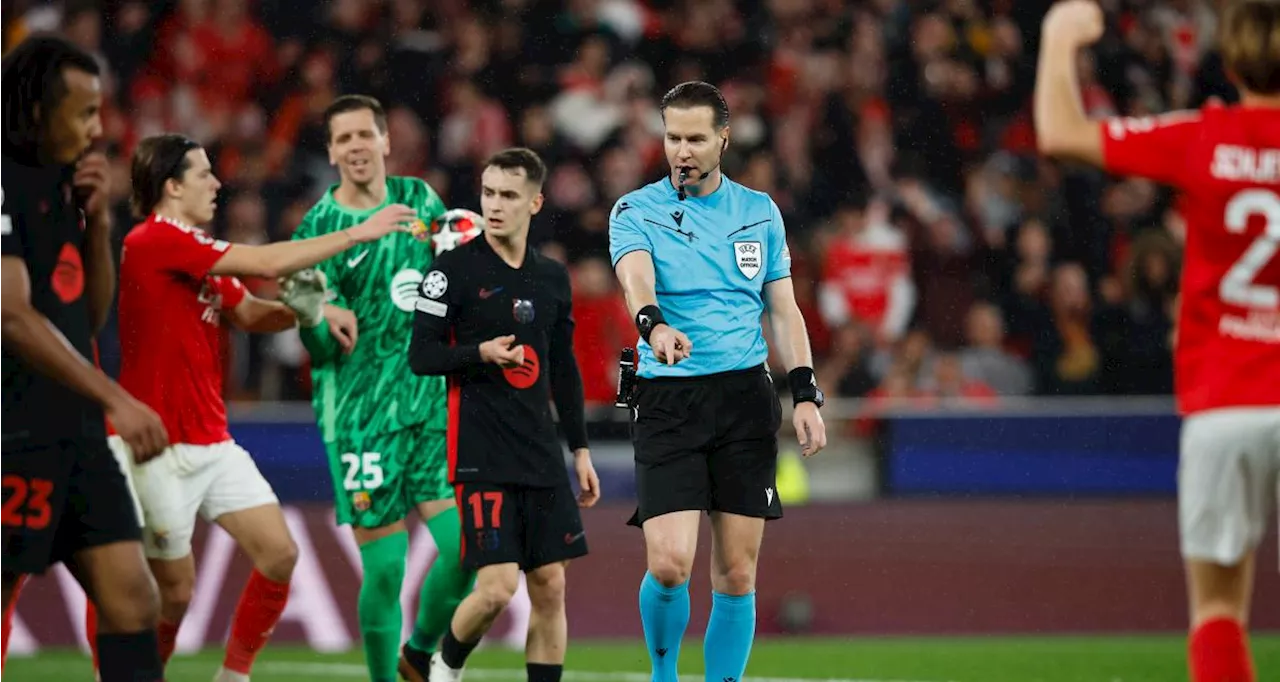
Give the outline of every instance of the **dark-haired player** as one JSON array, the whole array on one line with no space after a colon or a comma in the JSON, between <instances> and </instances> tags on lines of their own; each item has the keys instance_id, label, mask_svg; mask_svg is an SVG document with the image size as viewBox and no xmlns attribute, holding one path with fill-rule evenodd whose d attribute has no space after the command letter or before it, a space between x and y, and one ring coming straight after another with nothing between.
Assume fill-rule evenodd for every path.
<instances>
[{"instance_id":1,"label":"dark-haired player","mask_svg":"<svg viewBox=\"0 0 1280 682\"><path fill-rule=\"evenodd\" d=\"M531 607L526 656L529 682L557 682L561 676L567 640L564 585L567 562L588 552L578 506L592 506L599 498L599 484L587 446L581 376L573 353L570 279L564 266L528 247L531 217L541 209L545 165L533 151L521 148L498 152L486 162L481 178L481 207L487 225L483 236L439 256L420 285L409 359L414 374L449 377L449 466L461 515L463 563L478 570L476 588L458 607L438 653L431 658L430 682L458 682L468 655L515 594L520 571L525 572ZM580 493L575 500L547 397L552 398L573 458Z\"/></svg>"},{"instance_id":2,"label":"dark-haired player","mask_svg":"<svg viewBox=\"0 0 1280 682\"><path fill-rule=\"evenodd\" d=\"M445 462L446 393L442 378L409 376L407 353L418 286L435 255L432 246L402 233L367 247L353 248L322 262L318 268L326 274L335 305L349 309L357 319L362 336L348 355L326 333L326 322L299 330L310 354L316 419L328 454L338 524L350 525L360 552L363 573L358 601L358 619L370 677L373 682L395 682L397 671L411 682L424 682L429 661L461 600L471 588L475 573L459 565L459 522ZM385 160L390 148L385 111L376 99L358 94L337 97L325 112L329 156L341 179L310 209L293 238L300 239L335 233L358 223L391 202L411 207L421 224L430 225L446 211L436 192L418 177L387 177ZM425 523L439 551L423 581L415 626L401 649L402 615L400 598L408 549L407 516L414 509Z\"/></svg>"},{"instance_id":3,"label":"dark-haired player","mask_svg":"<svg viewBox=\"0 0 1280 682\"><path fill-rule=\"evenodd\" d=\"M103 682L151 682L163 677L156 644L158 593L143 557L138 520L126 479L107 445L106 417L142 462L157 456L170 442L160 417L93 366L93 338L107 316L116 283L112 252L107 163L101 155L87 151L101 133L99 68L93 57L60 38L35 36L18 45L3 60L3 206L0 221L3 320L3 596L6 624L21 575L43 573L52 563L65 562L102 616L97 638Z\"/></svg>"},{"instance_id":4,"label":"dark-haired player","mask_svg":"<svg viewBox=\"0 0 1280 682\"><path fill-rule=\"evenodd\" d=\"M197 515L224 528L249 556L254 566L233 616L219 681L245 681L286 606L297 551L274 492L249 455L229 434L223 391L223 327L228 324L251 333L274 333L300 324L314 326L326 313L348 315L345 311L325 310L323 278L308 270L312 278L288 283L283 295L288 304L252 297L237 276L280 277L309 267L356 244L371 244L394 232L407 231L415 214L405 207L393 205L348 230L312 239L259 246L229 243L212 237L200 227L213 220L219 185L203 147L183 135L167 134L142 139L133 157L131 172L134 211L144 221L126 235L121 261L119 319L121 350L121 384L161 414L173 444L155 462L133 468L132 478L144 515L144 547L162 594L159 648L165 660L173 653L180 624L190 602L196 578L192 544ZM127 453L127 443L116 441L112 445Z\"/></svg>"}]
</instances>

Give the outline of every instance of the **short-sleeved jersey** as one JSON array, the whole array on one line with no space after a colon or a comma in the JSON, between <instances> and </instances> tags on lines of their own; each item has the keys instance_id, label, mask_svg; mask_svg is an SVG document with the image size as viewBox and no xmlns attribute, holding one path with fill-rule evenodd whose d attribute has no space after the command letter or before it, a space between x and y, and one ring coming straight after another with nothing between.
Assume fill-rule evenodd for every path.
<instances>
[{"instance_id":1,"label":"short-sleeved jersey","mask_svg":"<svg viewBox=\"0 0 1280 682\"><path fill-rule=\"evenodd\" d=\"M1280 405L1280 109L1211 106L1196 112L1180 112L1153 118L1107 120L1101 124L1105 168L1115 174L1143 176L1181 190L1187 227L1175 345L1175 388L1180 412L1184 415L1215 408Z\"/></svg>"},{"instance_id":2,"label":"short-sleeved jersey","mask_svg":"<svg viewBox=\"0 0 1280 682\"><path fill-rule=\"evenodd\" d=\"M4 257L17 257L25 263L30 283L30 305L56 327L76 351L91 362L94 357L91 322L85 293L86 279L82 257L85 217L73 198L70 167L33 167L7 157L3 159L3 186L0 190L0 241ZM99 405L36 369L6 345L3 349L3 430L5 439L52 440L71 437L105 438L104 416Z\"/></svg>"},{"instance_id":3,"label":"short-sleeved jersey","mask_svg":"<svg viewBox=\"0 0 1280 682\"><path fill-rule=\"evenodd\" d=\"M209 271L233 245L211 237L203 230L154 214L125 236L121 260L118 317L121 352L120 384L161 416L172 443L204 445L230 440L223 391L225 344L223 310L234 308L247 295L243 286L235 277L210 275Z\"/></svg>"},{"instance_id":4,"label":"short-sleeved jersey","mask_svg":"<svg viewBox=\"0 0 1280 682\"><path fill-rule=\"evenodd\" d=\"M585 427L582 423L582 388L572 349L573 330L571 285L566 268L529 248L520 268L511 268L484 239L477 239L441 255L421 283L415 321L413 353L433 345L449 345L452 351L469 354L449 376L449 448L450 482L475 481L542 486L562 484L566 473L563 450L549 403L554 394L571 448L586 447ZM503 335L515 335L515 344L524 346L524 365L510 369L479 361L479 344Z\"/></svg>"},{"instance_id":5,"label":"short-sleeved jersey","mask_svg":"<svg viewBox=\"0 0 1280 682\"><path fill-rule=\"evenodd\" d=\"M417 289L433 259L432 246L404 233L394 233L371 243L357 245L317 265L327 277L334 304L352 310L358 321L359 339L350 355L340 352L325 327L302 331L302 338L312 358L313 405L324 442L362 442L363 437L389 433L406 428L424 426L444 431L446 423L445 384L440 377L414 377L406 363ZM420 178L388 177L386 199L381 206L365 210L350 209L334 200L332 187L306 215L292 238L302 239L320 236L358 225L386 206L397 203L416 209L421 220L429 224L446 210L438 194Z\"/></svg>"},{"instance_id":6,"label":"short-sleeved jersey","mask_svg":"<svg viewBox=\"0 0 1280 682\"><path fill-rule=\"evenodd\" d=\"M669 324L687 335L694 347L690 357L672 366L657 362L649 345L640 339L638 374L643 377L700 376L760 366L769 355L760 319L765 309L764 287L767 283L790 276L790 260L784 224L777 206L767 194L752 190L724 177L719 187L709 195L680 201L674 185L666 178L622 196L612 209L609 232L611 259L614 267L623 256L639 249L650 253L655 266L657 302Z\"/></svg>"}]
</instances>

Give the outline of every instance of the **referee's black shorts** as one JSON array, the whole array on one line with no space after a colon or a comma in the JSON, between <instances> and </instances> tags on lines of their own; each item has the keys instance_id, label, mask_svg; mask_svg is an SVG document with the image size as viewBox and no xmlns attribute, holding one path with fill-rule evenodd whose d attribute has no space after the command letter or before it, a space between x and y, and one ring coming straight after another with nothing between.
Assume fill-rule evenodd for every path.
<instances>
[{"instance_id":1,"label":"referee's black shorts","mask_svg":"<svg viewBox=\"0 0 1280 682\"><path fill-rule=\"evenodd\" d=\"M771 520L783 516L776 490L778 439L782 410L773 382L763 366L750 369L691 378L640 379L633 401L632 436L635 452L638 508L628 524L640 527L648 519L672 512L688 510L718 511Z\"/></svg>"},{"instance_id":2,"label":"referee's black shorts","mask_svg":"<svg viewBox=\"0 0 1280 682\"><path fill-rule=\"evenodd\" d=\"M68 560L81 550L121 541L141 541L141 529L128 483L105 439L84 437L42 442L4 441L2 461L3 480L3 565L5 573L41 574L51 565Z\"/></svg>"}]
</instances>

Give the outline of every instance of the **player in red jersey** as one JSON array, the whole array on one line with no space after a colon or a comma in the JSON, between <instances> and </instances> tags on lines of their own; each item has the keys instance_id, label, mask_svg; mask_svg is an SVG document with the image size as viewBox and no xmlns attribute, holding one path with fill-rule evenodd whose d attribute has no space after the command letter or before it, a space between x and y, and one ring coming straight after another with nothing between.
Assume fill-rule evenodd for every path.
<instances>
[{"instance_id":1,"label":"player in red jersey","mask_svg":"<svg viewBox=\"0 0 1280 682\"><path fill-rule=\"evenodd\" d=\"M1187 231L1175 347L1175 384L1179 411L1183 415L1178 486L1181 550L1186 565L1190 607L1189 669L1194 682L1242 682L1255 680L1246 636L1256 549L1275 509L1280 471L1280 38L1280 0L1239 0L1228 5L1222 15L1220 42L1224 65L1241 94L1239 106L1213 106L1151 118L1116 118L1098 122L1085 117L1078 97L1076 50L1097 40L1105 29L1102 14L1095 2L1072 0L1055 5L1045 18L1034 105L1039 147L1044 153L1083 161L1117 174L1143 176L1181 190L1186 208Z\"/></svg>"},{"instance_id":2,"label":"player in red jersey","mask_svg":"<svg viewBox=\"0 0 1280 682\"><path fill-rule=\"evenodd\" d=\"M160 135L141 141L131 163L134 211L147 218L126 236L121 260L119 310L122 385L160 414L174 444L163 455L147 465L132 467L133 485L143 511L143 545L161 592L160 648L164 660L173 653L179 624L192 597L195 575L191 542L197 514L227 530L255 565L233 617L226 655L217 680L247 680L251 665L284 611L297 550L274 493L249 456L230 436L223 397L222 327L225 321L245 331L269 333L289 329L299 322L313 326L326 315L340 342L349 347L355 320L345 311L325 306L323 278L300 282L295 276L284 298L288 304L259 299L249 294L236 276L274 278L307 268L358 243L372 242L392 232L408 230L417 213L407 207L392 205L353 228L311 239L257 246L232 244L213 238L198 227L212 220L220 184L201 145L180 135ZM112 439L121 463L131 461L122 440Z\"/></svg>"}]
</instances>

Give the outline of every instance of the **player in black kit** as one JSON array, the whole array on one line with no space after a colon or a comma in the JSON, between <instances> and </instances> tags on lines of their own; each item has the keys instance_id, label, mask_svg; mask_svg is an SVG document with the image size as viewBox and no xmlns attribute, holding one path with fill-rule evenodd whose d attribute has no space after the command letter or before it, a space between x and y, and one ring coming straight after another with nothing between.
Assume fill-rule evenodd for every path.
<instances>
[{"instance_id":1,"label":"player in black kit","mask_svg":"<svg viewBox=\"0 0 1280 682\"><path fill-rule=\"evenodd\" d=\"M97 638L102 681L148 682L162 678L155 631L159 607L158 592L143 556L139 523L128 484L105 439L107 417L141 462L158 454L169 444L161 419L91 364L93 335L106 319L116 281L112 254L107 162L102 155L87 152L101 132L99 67L93 57L58 37L30 37L3 58L3 206L0 221L3 328L3 599L7 613L21 576L40 573L60 561L71 570L97 608L100 620Z\"/></svg>"},{"instance_id":2,"label":"player in black kit","mask_svg":"<svg viewBox=\"0 0 1280 682\"><path fill-rule=\"evenodd\" d=\"M566 267L528 248L530 218L540 210L545 167L536 153L523 148L500 151L487 161L481 178L482 212L487 224L483 236L438 257L420 287L409 361L414 374L449 376L448 461L462 520L463 563L478 570L476 589L459 606L440 650L431 658L431 682L457 682L467 656L516 592L520 570L525 572L532 609L526 651L529 682L559 681L568 637L563 595L567 561L588 554L579 506L590 507L599 499L599 483L589 455L584 418L583 389L572 346L571 287ZM575 498L547 397L553 398L563 431L573 455L580 492Z\"/></svg>"}]
</instances>

